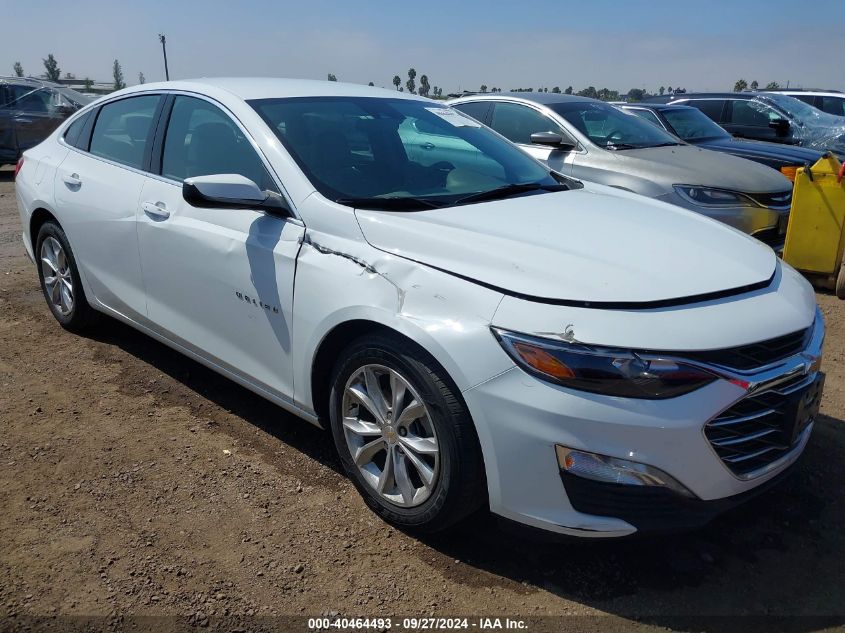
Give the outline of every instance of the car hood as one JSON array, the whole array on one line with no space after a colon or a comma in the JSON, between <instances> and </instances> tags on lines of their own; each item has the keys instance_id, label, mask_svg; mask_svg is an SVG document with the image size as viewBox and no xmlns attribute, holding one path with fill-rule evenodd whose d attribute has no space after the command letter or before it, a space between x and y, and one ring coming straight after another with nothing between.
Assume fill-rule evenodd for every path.
<instances>
[{"instance_id":1,"label":"car hood","mask_svg":"<svg viewBox=\"0 0 845 633\"><path fill-rule=\"evenodd\" d=\"M525 196L498 201L416 212L355 210L365 238L375 248L455 274L514 295L553 302L620 304L663 302L727 291L767 282L775 272L776 256L770 248L727 226L681 208L611 188L589 184L582 189Z\"/></svg>"},{"instance_id":2,"label":"car hood","mask_svg":"<svg viewBox=\"0 0 845 633\"><path fill-rule=\"evenodd\" d=\"M779 161L789 165L802 165L808 163L813 164L822 156L821 152L803 147L760 141L749 141L728 136L721 138L690 141L700 147L713 150L727 152L744 157L762 158Z\"/></svg>"},{"instance_id":3,"label":"car hood","mask_svg":"<svg viewBox=\"0 0 845 633\"><path fill-rule=\"evenodd\" d=\"M673 146L614 151L620 166L625 172L653 180L669 187L675 184L700 185L749 193L767 193L791 190L791 183L781 174L764 165L733 156L688 145Z\"/></svg>"}]
</instances>

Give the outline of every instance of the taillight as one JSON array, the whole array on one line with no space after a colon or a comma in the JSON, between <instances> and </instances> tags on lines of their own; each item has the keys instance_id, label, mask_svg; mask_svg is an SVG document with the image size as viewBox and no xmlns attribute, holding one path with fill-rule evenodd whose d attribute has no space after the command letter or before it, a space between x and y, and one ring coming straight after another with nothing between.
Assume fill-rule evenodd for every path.
<instances>
[{"instance_id":1,"label":"taillight","mask_svg":"<svg viewBox=\"0 0 845 633\"><path fill-rule=\"evenodd\" d=\"M796 178L798 166L784 166L780 168L780 172L785 176L791 181L794 182Z\"/></svg>"},{"instance_id":2,"label":"taillight","mask_svg":"<svg viewBox=\"0 0 845 633\"><path fill-rule=\"evenodd\" d=\"M14 174L14 179L16 179L22 167L24 162L24 158L22 156L18 161L15 167Z\"/></svg>"}]
</instances>

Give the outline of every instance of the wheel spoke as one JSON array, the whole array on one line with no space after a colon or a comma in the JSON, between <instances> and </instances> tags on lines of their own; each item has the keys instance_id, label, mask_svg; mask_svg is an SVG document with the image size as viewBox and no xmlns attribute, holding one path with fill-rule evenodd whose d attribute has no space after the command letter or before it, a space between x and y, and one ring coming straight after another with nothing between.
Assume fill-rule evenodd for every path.
<instances>
[{"instance_id":1,"label":"wheel spoke","mask_svg":"<svg viewBox=\"0 0 845 633\"><path fill-rule=\"evenodd\" d=\"M51 287L50 292L51 300L54 305L60 305L61 295L61 284L57 282Z\"/></svg>"},{"instance_id":2,"label":"wheel spoke","mask_svg":"<svg viewBox=\"0 0 845 633\"><path fill-rule=\"evenodd\" d=\"M344 418L343 423L345 428L359 436L381 436L381 427L377 424L349 416Z\"/></svg>"},{"instance_id":3,"label":"wheel spoke","mask_svg":"<svg viewBox=\"0 0 845 633\"><path fill-rule=\"evenodd\" d=\"M394 477L405 504L410 505L413 501L416 492L407 470L407 460L405 455L396 455L394 459Z\"/></svg>"},{"instance_id":4,"label":"wheel spoke","mask_svg":"<svg viewBox=\"0 0 845 633\"><path fill-rule=\"evenodd\" d=\"M72 308L73 300L70 289L63 285L62 284L60 291L61 305L65 313L70 312Z\"/></svg>"},{"instance_id":5,"label":"wheel spoke","mask_svg":"<svg viewBox=\"0 0 845 633\"><path fill-rule=\"evenodd\" d=\"M394 421L396 420L403 408L405 399L406 389L405 381L395 372L391 371L390 376L391 398L391 411Z\"/></svg>"},{"instance_id":6,"label":"wheel spoke","mask_svg":"<svg viewBox=\"0 0 845 633\"><path fill-rule=\"evenodd\" d=\"M385 448L386 445L384 439L380 437L379 438L363 445L357 449L353 458L356 464L360 467L369 464L377 453Z\"/></svg>"},{"instance_id":7,"label":"wheel spoke","mask_svg":"<svg viewBox=\"0 0 845 633\"><path fill-rule=\"evenodd\" d=\"M435 474L432 468L410 450L404 449L403 453L406 458L411 464L417 472L424 484L426 488L430 487L433 483Z\"/></svg>"},{"instance_id":8,"label":"wheel spoke","mask_svg":"<svg viewBox=\"0 0 845 633\"><path fill-rule=\"evenodd\" d=\"M418 454L425 455L438 455L439 449L436 440L433 438L425 438L413 435L408 435L404 437L398 437L401 444L411 451Z\"/></svg>"},{"instance_id":9,"label":"wheel spoke","mask_svg":"<svg viewBox=\"0 0 845 633\"><path fill-rule=\"evenodd\" d=\"M63 249L57 244L58 251L56 255L56 263L58 268L60 272L67 270L67 262L65 253Z\"/></svg>"},{"instance_id":10,"label":"wheel spoke","mask_svg":"<svg viewBox=\"0 0 845 633\"><path fill-rule=\"evenodd\" d=\"M380 494L384 494L393 487L394 481L395 453L395 449L388 448L386 454L385 463L377 483L377 490Z\"/></svg>"},{"instance_id":11,"label":"wheel spoke","mask_svg":"<svg viewBox=\"0 0 845 633\"><path fill-rule=\"evenodd\" d=\"M424 405L415 399L414 398L401 412L395 419L395 424L398 426L406 426L415 420L425 415L426 409Z\"/></svg>"},{"instance_id":12,"label":"wheel spoke","mask_svg":"<svg viewBox=\"0 0 845 633\"><path fill-rule=\"evenodd\" d=\"M50 258L46 256L41 257L41 262L47 266L50 270L50 271L54 273L58 273L58 269L54 262L50 260Z\"/></svg>"},{"instance_id":13,"label":"wheel spoke","mask_svg":"<svg viewBox=\"0 0 845 633\"><path fill-rule=\"evenodd\" d=\"M366 392L361 388L361 384L359 383L348 388L347 393L355 399L359 404L365 408L375 417L376 421L379 425L385 424L385 420L381 411Z\"/></svg>"},{"instance_id":14,"label":"wheel spoke","mask_svg":"<svg viewBox=\"0 0 845 633\"><path fill-rule=\"evenodd\" d=\"M372 367L366 367L363 372L366 391L375 407L378 408L379 417L383 422L386 418L388 405L374 370Z\"/></svg>"}]
</instances>

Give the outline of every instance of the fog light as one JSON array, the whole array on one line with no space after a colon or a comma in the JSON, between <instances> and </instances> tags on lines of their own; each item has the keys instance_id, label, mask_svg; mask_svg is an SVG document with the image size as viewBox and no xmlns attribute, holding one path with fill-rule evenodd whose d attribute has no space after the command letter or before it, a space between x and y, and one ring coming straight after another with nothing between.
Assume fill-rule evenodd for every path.
<instances>
[{"instance_id":1,"label":"fog light","mask_svg":"<svg viewBox=\"0 0 845 633\"><path fill-rule=\"evenodd\" d=\"M561 471L576 476L600 482L634 486L657 486L664 487L684 496L694 498L694 494L674 478L661 470L641 463L568 448L560 445L555 445L557 458Z\"/></svg>"}]
</instances>

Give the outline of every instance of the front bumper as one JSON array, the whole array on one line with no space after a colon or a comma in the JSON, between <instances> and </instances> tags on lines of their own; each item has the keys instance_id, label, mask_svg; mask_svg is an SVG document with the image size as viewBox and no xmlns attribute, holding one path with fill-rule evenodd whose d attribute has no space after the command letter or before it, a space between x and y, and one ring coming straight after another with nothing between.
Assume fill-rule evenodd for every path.
<instances>
[{"instance_id":1,"label":"front bumper","mask_svg":"<svg viewBox=\"0 0 845 633\"><path fill-rule=\"evenodd\" d=\"M666 400L634 400L573 391L536 379L516 367L464 393L479 430L487 470L491 511L508 519L561 534L592 537L622 537L640 531L658 531L697 527L707 522L717 514L744 501L779 481L802 454L813 427L808 425L792 449L748 476L735 474L720 457L705 434L705 425L745 398L800 375L812 376L817 370L824 334L822 319L817 317L814 332L804 352L752 372L732 372L737 380L722 379L684 396ZM555 453L556 445L646 464L670 475L691 492L693 498L684 498L658 487L617 486L582 480L573 482L574 476L561 473Z\"/></svg>"}]
</instances>

